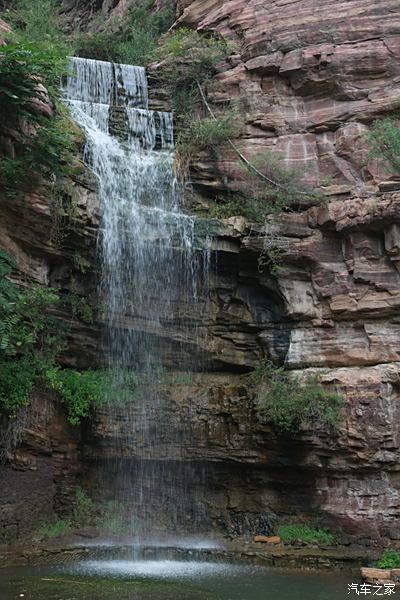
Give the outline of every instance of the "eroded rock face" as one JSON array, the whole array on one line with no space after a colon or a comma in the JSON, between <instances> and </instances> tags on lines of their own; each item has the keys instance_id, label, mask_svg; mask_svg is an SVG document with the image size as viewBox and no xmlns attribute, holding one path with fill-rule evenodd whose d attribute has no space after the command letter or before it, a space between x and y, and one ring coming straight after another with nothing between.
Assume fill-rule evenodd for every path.
<instances>
[{"instance_id":1,"label":"eroded rock face","mask_svg":"<svg viewBox=\"0 0 400 600\"><path fill-rule=\"evenodd\" d=\"M0 544L11 543L30 535L37 535L42 525L52 523L63 515L69 514L75 498L78 475L80 471L78 452L80 432L68 424L65 411L51 393L36 390L29 406L21 411L17 420L8 422L3 418L0 424L1 437L0 462Z\"/></svg>"},{"instance_id":2,"label":"eroded rock face","mask_svg":"<svg viewBox=\"0 0 400 600\"><path fill-rule=\"evenodd\" d=\"M383 173L369 157L365 137L373 118L395 108L399 91L400 8L395 0L377 3L370 0L330 3L304 0L289 2L186 0L179 4L180 21L203 30L218 31L237 42L237 52L230 62L221 63L213 96L217 102L245 96L248 105L246 131L239 145L248 157L266 148L278 150L289 165L305 170L304 177L310 184L326 184L331 200L316 207L270 219L264 229L234 217L221 223L214 244L209 293L190 317L198 335L189 337L176 321L148 332L156 336L161 356L168 346L164 367L176 370L178 355L181 367L198 368L190 383L166 387L157 458L163 460L162 447L169 441L171 430L190 434L184 460L208 464L206 494L213 525L228 533L270 533L279 518L306 516L335 528L340 527L357 538L387 536L398 537L400 478L399 402L400 197L390 171ZM81 219L61 245L54 241L51 196L40 191L13 199L0 199L0 244L18 258L21 278L89 296L96 304L97 269L82 274L72 260L77 248L95 265L95 242L99 220L99 204L92 184L83 178L65 183L66 193ZM316 372L325 384L346 396L346 407L336 436L320 430L302 431L294 437L279 435L261 415L260 402L245 376L264 354L302 376ZM135 404L127 412L110 414L105 407L97 410L83 440L81 472L94 482L99 465L115 458L115 449L122 444L124 461L134 464L143 452L135 426ZM101 314L91 327L73 319L68 349L62 358L64 364L81 367L101 364ZM196 166L195 179L207 192L224 186L224 175L234 169L234 156L221 154L217 164L206 158ZM8 494L22 483L17 452L11 460ZM125 315L124 326L133 330L146 325L145 315ZM38 500L30 515L55 496L52 482L48 477L44 501ZM265 253L278 247L278 268L272 275ZM60 312L60 318L71 321L71 316ZM181 306L181 314L188 314L188 307Z\"/></svg>"},{"instance_id":3,"label":"eroded rock face","mask_svg":"<svg viewBox=\"0 0 400 600\"><path fill-rule=\"evenodd\" d=\"M179 21L202 31L212 31L221 34L236 43L236 52L231 60L219 66L218 84L210 97L219 102L241 98L246 100L246 131L239 145L248 158L265 149L270 149L281 155L286 163L304 173L304 180L310 184L334 188L337 184L347 189L374 190L381 176L374 161L369 160L365 133L373 119L396 108L399 94L400 10L396 0L377 3L370 0L338 1L332 10L332 3L326 0L317 3L313 0L278 2L271 0L235 0L223 2L212 0L184 0L178 3ZM235 169L228 159L224 166L228 173Z\"/></svg>"}]
</instances>

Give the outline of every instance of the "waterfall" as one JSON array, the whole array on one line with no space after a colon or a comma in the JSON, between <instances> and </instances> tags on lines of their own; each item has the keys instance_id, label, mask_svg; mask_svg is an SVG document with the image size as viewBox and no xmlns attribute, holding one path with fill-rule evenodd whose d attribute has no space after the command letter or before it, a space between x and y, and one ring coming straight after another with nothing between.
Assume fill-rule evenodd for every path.
<instances>
[{"instance_id":1,"label":"waterfall","mask_svg":"<svg viewBox=\"0 0 400 600\"><path fill-rule=\"evenodd\" d=\"M104 304L104 347L106 363L114 383L106 409L116 422L123 420L134 431L136 455L128 458L123 438L115 449L110 478L118 492L114 496L131 508L131 531L140 541L158 533L156 520L163 521L163 527L176 532L187 521L203 520L204 515L195 507L190 488L201 480L203 470L183 461L184 433L181 427L166 433L162 421L164 397L157 384L159 369L167 363L180 370L190 350L183 350L188 339L195 334L190 320L199 295L198 282L204 278L204 255L195 251L195 219L182 213L180 188L174 176L173 163L173 122L171 113L148 110L147 81L144 68L73 57L69 76L63 86L64 100L69 107L72 116L86 134L85 161L96 177L102 212L99 252L101 260L101 297ZM134 409L119 402L118 393L128 373L138 373L147 380L141 399L132 400ZM164 511L164 517L154 514L158 510Z\"/></svg>"}]
</instances>

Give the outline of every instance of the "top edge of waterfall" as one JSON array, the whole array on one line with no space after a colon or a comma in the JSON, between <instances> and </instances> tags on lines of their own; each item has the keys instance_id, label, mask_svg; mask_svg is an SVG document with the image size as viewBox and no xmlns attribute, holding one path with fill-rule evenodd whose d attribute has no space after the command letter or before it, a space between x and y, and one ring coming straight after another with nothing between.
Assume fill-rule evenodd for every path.
<instances>
[{"instance_id":1,"label":"top edge of waterfall","mask_svg":"<svg viewBox=\"0 0 400 600\"><path fill-rule=\"evenodd\" d=\"M70 61L77 61L77 60L89 62L93 64L95 63L105 65L116 65L125 67L129 67L134 69L138 69L142 70L146 73L146 68L141 65L135 65L128 63L123 63L116 61L106 61L102 60L83 57L77 56L69 56L66 58Z\"/></svg>"}]
</instances>

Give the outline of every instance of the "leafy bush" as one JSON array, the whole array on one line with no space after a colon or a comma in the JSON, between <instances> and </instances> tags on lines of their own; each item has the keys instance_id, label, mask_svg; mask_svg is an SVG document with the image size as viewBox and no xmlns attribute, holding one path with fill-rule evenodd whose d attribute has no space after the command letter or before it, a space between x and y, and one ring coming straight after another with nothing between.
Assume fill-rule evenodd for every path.
<instances>
[{"instance_id":1,"label":"leafy bush","mask_svg":"<svg viewBox=\"0 0 400 600\"><path fill-rule=\"evenodd\" d=\"M0 309L0 352L7 356L14 356L29 353L34 349L44 358L54 353L58 340L57 332L58 328L55 319L48 313L48 309L58 302L58 296L49 288L33 287L20 292L11 307Z\"/></svg>"},{"instance_id":2,"label":"leafy bush","mask_svg":"<svg viewBox=\"0 0 400 600\"><path fill-rule=\"evenodd\" d=\"M298 170L290 168L285 165L281 157L274 155L271 151L267 150L257 154L250 159L250 166L241 162L239 166L243 174L243 179L236 182L238 191L241 197L243 206L249 205L254 207L258 217L257 222L263 223L267 215L281 212L287 209L301 206L303 202L319 203L323 199L319 193L302 183L301 179L304 174Z\"/></svg>"},{"instance_id":3,"label":"leafy bush","mask_svg":"<svg viewBox=\"0 0 400 600\"><path fill-rule=\"evenodd\" d=\"M72 125L64 112L50 118L44 115L38 109L37 102L48 101L44 88L38 85L38 80L46 80L45 74L46 70L54 76L53 69L49 70L46 66L52 57L36 49L32 50L18 42L0 48L0 124L6 128L12 124L20 130L20 140L17 147L19 154L2 159L0 169L0 182L8 193L21 187L30 188L36 181L32 174L37 174L42 176L70 174L72 163L77 152ZM31 124L34 129L23 127L22 119ZM58 84L61 71L56 69ZM46 79L50 83L51 79Z\"/></svg>"},{"instance_id":4,"label":"leafy bush","mask_svg":"<svg viewBox=\"0 0 400 600\"><path fill-rule=\"evenodd\" d=\"M107 389L108 383L107 376L105 373L93 370L79 371L66 369L62 370L54 368L47 372L46 378L48 385L59 393L62 402L67 406L69 422L74 425L78 425L82 419L88 417L92 406L99 403L103 399Z\"/></svg>"},{"instance_id":5,"label":"leafy bush","mask_svg":"<svg viewBox=\"0 0 400 600\"><path fill-rule=\"evenodd\" d=\"M154 58L162 62L163 69L162 75L169 93L174 101L174 113L179 126L183 122L188 120L193 114L193 110L196 105L202 106L198 87L198 83L203 84L216 73L216 64L223 58L228 56L232 49L224 40L202 34L192 29L186 27L182 27L167 34L162 40L154 54Z\"/></svg>"},{"instance_id":6,"label":"leafy bush","mask_svg":"<svg viewBox=\"0 0 400 600\"><path fill-rule=\"evenodd\" d=\"M94 318L93 314L93 310L88 301L84 296L80 296L73 293L69 293L64 297L63 302L64 305L70 308L73 317L80 320L84 323L89 325L93 324Z\"/></svg>"},{"instance_id":7,"label":"leafy bush","mask_svg":"<svg viewBox=\"0 0 400 600\"><path fill-rule=\"evenodd\" d=\"M39 533L42 536L49 539L59 536L68 531L71 527L71 522L63 520L59 520L53 523L44 525L40 528Z\"/></svg>"},{"instance_id":8,"label":"leafy bush","mask_svg":"<svg viewBox=\"0 0 400 600\"><path fill-rule=\"evenodd\" d=\"M70 165L76 150L72 128L69 120L61 110L53 119L46 116L40 109L40 103L49 103L48 92L54 102L59 96L59 87L60 77L66 73L68 48L56 24L56 4L50 0L39 0L33 3L29 0L19 0L12 10L8 11L7 17L14 26L14 33L10 43L0 47L0 125L6 130L10 128L19 131L19 138L16 148L16 155L6 157L1 161L0 174L0 183L4 188L8 196L14 195L16 189L27 189L37 182L33 174L45 175L70 173Z\"/></svg>"},{"instance_id":9,"label":"leafy bush","mask_svg":"<svg viewBox=\"0 0 400 600\"><path fill-rule=\"evenodd\" d=\"M92 268L91 262L81 255L78 250L75 250L75 251L72 257L72 262L75 268L79 270L82 274L86 274L85 273Z\"/></svg>"},{"instance_id":10,"label":"leafy bush","mask_svg":"<svg viewBox=\"0 0 400 600\"><path fill-rule=\"evenodd\" d=\"M0 410L6 411L9 415L15 415L19 408L27 403L33 387L37 379L37 368L30 355L11 360L0 357Z\"/></svg>"},{"instance_id":11,"label":"leafy bush","mask_svg":"<svg viewBox=\"0 0 400 600\"><path fill-rule=\"evenodd\" d=\"M400 137L399 118L391 117L387 117L387 118L375 120L368 138L371 148L370 155L373 157L382 158L388 161L395 170L400 173Z\"/></svg>"},{"instance_id":12,"label":"leafy bush","mask_svg":"<svg viewBox=\"0 0 400 600\"><path fill-rule=\"evenodd\" d=\"M73 526L78 527L82 527L94 524L96 520L97 512L96 504L95 503L82 488L78 487L76 490L74 508L73 512L72 521Z\"/></svg>"},{"instance_id":13,"label":"leafy bush","mask_svg":"<svg viewBox=\"0 0 400 600\"><path fill-rule=\"evenodd\" d=\"M246 198L240 194L236 194L223 199L218 198L209 210L209 215L211 218L222 219L228 218L234 216L243 216L248 220L255 223L263 223L265 219L265 213L264 206L254 198Z\"/></svg>"},{"instance_id":14,"label":"leafy bush","mask_svg":"<svg viewBox=\"0 0 400 600\"><path fill-rule=\"evenodd\" d=\"M266 417L270 421L281 431L295 431L303 427L310 427L315 424L331 427L336 425L340 419L340 411L343 405L343 396L328 391L320 384L316 378L311 378L302 385L298 378L289 375L283 367L277 367L267 360L262 360L252 374L253 381L260 386L260 392L262 399L262 410Z\"/></svg>"},{"instance_id":15,"label":"leafy bush","mask_svg":"<svg viewBox=\"0 0 400 600\"><path fill-rule=\"evenodd\" d=\"M43 83L53 96L58 96L60 76L65 73L68 65L67 57L71 52L71 48L61 30L59 21L57 0L16 0L13 4L11 9L7 11L6 19L13 27L13 43L0 49L2 59L12 60L16 72L8 74L13 82L23 88L32 85L36 88L35 76ZM20 52L19 57L21 64L16 64L15 57L15 52ZM19 83L17 78L18 74L21 75ZM26 96L24 92L23 97L25 102ZM30 81L29 74L34 81Z\"/></svg>"},{"instance_id":16,"label":"leafy bush","mask_svg":"<svg viewBox=\"0 0 400 600\"><path fill-rule=\"evenodd\" d=\"M155 50L158 37L171 26L174 20L174 12L172 4L170 8L154 12L154 0L140 0L130 6L123 20L119 20L113 24L108 23L109 30L105 31L85 32L75 37L76 55L84 57L138 65L147 65Z\"/></svg>"},{"instance_id":17,"label":"leafy bush","mask_svg":"<svg viewBox=\"0 0 400 600\"><path fill-rule=\"evenodd\" d=\"M221 145L225 144L229 139L237 136L239 132L239 128L232 115L226 114L216 119L210 118L197 119L189 118L181 125L181 129L176 142L176 159L180 172L183 173L187 170L189 163L195 153L206 150L210 151Z\"/></svg>"},{"instance_id":18,"label":"leafy bush","mask_svg":"<svg viewBox=\"0 0 400 600\"><path fill-rule=\"evenodd\" d=\"M304 524L286 524L279 527L278 534L284 543L291 543L297 540L299 540L308 544L335 545L338 543L338 536L326 529L316 529Z\"/></svg>"},{"instance_id":19,"label":"leafy bush","mask_svg":"<svg viewBox=\"0 0 400 600\"><path fill-rule=\"evenodd\" d=\"M16 265L15 260L6 252L0 248L0 315L7 313L11 310L18 296L18 287L8 279Z\"/></svg>"},{"instance_id":20,"label":"leafy bush","mask_svg":"<svg viewBox=\"0 0 400 600\"><path fill-rule=\"evenodd\" d=\"M383 569L391 569L400 568L400 552L393 549L387 548L383 553L376 563L376 567Z\"/></svg>"},{"instance_id":21,"label":"leafy bush","mask_svg":"<svg viewBox=\"0 0 400 600\"><path fill-rule=\"evenodd\" d=\"M179 89L192 89L197 81L203 82L215 73L216 64L230 53L232 49L224 40L202 34L187 27L181 27L165 35L153 56L157 59L162 60L165 65L164 75L174 90Z\"/></svg>"}]
</instances>

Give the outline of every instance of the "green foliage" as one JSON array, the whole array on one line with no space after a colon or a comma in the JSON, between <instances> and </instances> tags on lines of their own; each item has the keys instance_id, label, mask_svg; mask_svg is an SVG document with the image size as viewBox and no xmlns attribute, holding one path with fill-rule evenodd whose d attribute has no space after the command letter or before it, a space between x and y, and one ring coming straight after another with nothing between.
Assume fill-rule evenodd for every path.
<instances>
[{"instance_id":1,"label":"green foliage","mask_svg":"<svg viewBox=\"0 0 400 600\"><path fill-rule=\"evenodd\" d=\"M109 386L109 382L105 373L93 370L78 371L69 369L63 370L55 368L47 372L47 383L50 387L58 392L61 400L67 406L68 414L68 419L71 424L78 425L82 419L88 417L92 406L101 402Z\"/></svg>"},{"instance_id":2,"label":"green foliage","mask_svg":"<svg viewBox=\"0 0 400 600\"><path fill-rule=\"evenodd\" d=\"M400 568L400 552L393 549L387 548L383 553L376 563L376 567L383 569L394 569Z\"/></svg>"},{"instance_id":3,"label":"green foliage","mask_svg":"<svg viewBox=\"0 0 400 600\"><path fill-rule=\"evenodd\" d=\"M281 431L296 431L303 427L310 427L314 425L321 425L327 427L334 427L340 419L340 412L343 405L343 400L342 396L326 390L314 376L302 384L297 377L290 376L283 367L277 367L267 360L261 360L252 374L253 381L260 386L260 393L262 400L262 410L266 417L270 421Z\"/></svg>"},{"instance_id":4,"label":"green foliage","mask_svg":"<svg viewBox=\"0 0 400 600\"><path fill-rule=\"evenodd\" d=\"M155 53L155 58L163 61L165 65L164 75L174 91L181 89L188 91L192 90L198 81L203 82L211 77L215 72L216 64L230 53L232 49L224 40L202 34L185 26L166 34Z\"/></svg>"},{"instance_id":5,"label":"green foliage","mask_svg":"<svg viewBox=\"0 0 400 600\"><path fill-rule=\"evenodd\" d=\"M216 72L216 64L222 59L228 56L232 49L224 40L202 34L187 27L181 27L169 33L163 37L154 55L154 59L161 61L163 69L162 75L170 97L172 97L175 122L178 133L176 147L176 169L183 179L186 177L190 162L196 152L203 150L209 151L219 145L226 143L228 139L237 135L239 131L237 116L229 108L216 115L216 119L206 116L200 91L198 86L206 84Z\"/></svg>"},{"instance_id":6,"label":"green foliage","mask_svg":"<svg viewBox=\"0 0 400 600\"><path fill-rule=\"evenodd\" d=\"M278 277L281 271L282 266L283 248L281 245L272 239L267 241L267 243L264 242L264 247L260 254L258 258L258 271L261 273L268 272L274 277Z\"/></svg>"},{"instance_id":7,"label":"green foliage","mask_svg":"<svg viewBox=\"0 0 400 600\"><path fill-rule=\"evenodd\" d=\"M40 107L41 103L49 104L48 91L53 102L58 99L60 77L66 73L68 48L56 24L56 3L51 0L19 0L7 13L6 18L14 25L14 32L10 43L0 47L0 125L5 129L11 127L19 131L19 140L16 146L16 155L4 157L1 161L0 172L0 183L9 197L14 196L17 189L29 189L37 180L38 175L48 177L52 174L58 175L71 172L69 166L76 151L70 121L61 110L53 119L44 114Z\"/></svg>"},{"instance_id":8,"label":"green foliage","mask_svg":"<svg viewBox=\"0 0 400 600\"><path fill-rule=\"evenodd\" d=\"M230 138L236 137L239 133L239 127L234 119L234 115L229 114L225 114L216 119L210 118L197 119L188 118L182 123L180 132L177 139L176 146L176 160L179 166L180 172L185 172L194 154L200 151L212 151L218 146L225 144Z\"/></svg>"},{"instance_id":9,"label":"green foliage","mask_svg":"<svg viewBox=\"0 0 400 600\"><path fill-rule=\"evenodd\" d=\"M252 222L263 224L267 216L298 207L304 201L315 204L322 200L322 196L301 182L302 173L297 170L289 168L283 164L282 159L273 155L270 151L263 151L250 159L251 165L261 173L262 177L250 166L241 162L237 165L243 174L242 179L235 179L236 193L227 198L217 198L216 203L210 208L210 216L217 218L226 218L234 216L242 216ZM268 180L262 178L267 176Z\"/></svg>"},{"instance_id":10,"label":"green foliage","mask_svg":"<svg viewBox=\"0 0 400 600\"><path fill-rule=\"evenodd\" d=\"M17 95L16 102L22 101L29 112L36 112L29 105L30 98L35 97L43 100L43 92L37 88L37 78L43 83L53 96L58 97L60 76L66 72L67 66L67 57L72 51L60 28L56 0L16 0L5 16L6 20L13 26L13 43L0 48L1 63L5 66L13 67L15 71L7 74L12 88L14 84L22 93ZM5 87L10 90L10 84Z\"/></svg>"},{"instance_id":11,"label":"green foliage","mask_svg":"<svg viewBox=\"0 0 400 600\"><path fill-rule=\"evenodd\" d=\"M78 487L76 490L75 500L72 521L74 527L84 527L95 523L97 511L95 503L82 488Z\"/></svg>"},{"instance_id":12,"label":"green foliage","mask_svg":"<svg viewBox=\"0 0 400 600\"><path fill-rule=\"evenodd\" d=\"M89 270L91 269L91 263L84 257L80 254L78 250L75 250L75 251L72 257L72 261L74 266L83 274L84 274Z\"/></svg>"},{"instance_id":13,"label":"green foliage","mask_svg":"<svg viewBox=\"0 0 400 600\"><path fill-rule=\"evenodd\" d=\"M258 223L264 222L265 218L265 213L261 204L254 198L246 198L240 194L236 194L222 199L218 197L209 210L209 215L211 218L222 219L229 218L233 216L242 216L251 222Z\"/></svg>"},{"instance_id":14,"label":"green foliage","mask_svg":"<svg viewBox=\"0 0 400 600\"><path fill-rule=\"evenodd\" d=\"M89 304L86 298L73 293L69 293L63 300L63 303L70 308L73 317L80 320L86 324L93 324L94 319L93 314L93 309Z\"/></svg>"},{"instance_id":15,"label":"green foliage","mask_svg":"<svg viewBox=\"0 0 400 600\"><path fill-rule=\"evenodd\" d=\"M57 294L50 288L32 287L21 290L8 279L15 264L13 260L5 251L0 249L0 410L12 416L16 415L19 409L27 403L34 385L40 383L58 392L61 400L66 406L70 423L78 425L82 419L89 416L91 408L105 399L121 402L130 402L136 399L141 392L140 387L141 383L148 383L148 374L141 376L125 370L111 373L105 371L61 369L55 364L56 354L62 349L60 325L50 311L59 301ZM83 319L92 320L91 310L84 298L71 294L69 298L73 313Z\"/></svg>"},{"instance_id":16,"label":"green foliage","mask_svg":"<svg viewBox=\"0 0 400 600\"><path fill-rule=\"evenodd\" d=\"M31 392L34 385L37 380L37 368L31 356L27 355L12 360L6 359L0 355L0 410L5 411L11 415L15 415L19 408L27 403Z\"/></svg>"},{"instance_id":17,"label":"green foliage","mask_svg":"<svg viewBox=\"0 0 400 600\"><path fill-rule=\"evenodd\" d=\"M338 536L326 529L317 529L304 524L294 524L286 524L279 527L278 534L284 543L291 543L298 540L309 544L332 545L338 544Z\"/></svg>"},{"instance_id":18,"label":"green foliage","mask_svg":"<svg viewBox=\"0 0 400 600\"><path fill-rule=\"evenodd\" d=\"M187 27L181 27L164 36L154 55L155 59L162 61L163 67L163 76L170 95L174 101L174 113L179 126L190 120L196 105L201 106L198 83L203 84L216 73L216 64L230 53L232 49L225 41L212 37L207 36Z\"/></svg>"},{"instance_id":19,"label":"green foliage","mask_svg":"<svg viewBox=\"0 0 400 600\"><path fill-rule=\"evenodd\" d=\"M7 309L0 310L0 350L4 355L11 356L31 352L34 348L44 358L54 351L57 341L57 324L54 318L48 312L49 308L58 302L58 297L51 288L33 287L19 293L14 303Z\"/></svg>"},{"instance_id":20,"label":"green foliage","mask_svg":"<svg viewBox=\"0 0 400 600\"><path fill-rule=\"evenodd\" d=\"M9 313L18 296L18 287L8 279L8 278L16 264L14 260L10 255L0 248L0 315Z\"/></svg>"},{"instance_id":21,"label":"green foliage","mask_svg":"<svg viewBox=\"0 0 400 600\"><path fill-rule=\"evenodd\" d=\"M368 139L371 149L370 156L383 159L389 162L396 172L400 172L400 137L399 118L391 117L387 117L387 118L375 120L369 134Z\"/></svg>"},{"instance_id":22,"label":"green foliage","mask_svg":"<svg viewBox=\"0 0 400 600\"><path fill-rule=\"evenodd\" d=\"M174 12L172 2L170 8L154 12L155 5L154 0L140 0L130 6L123 20L108 24L108 31L86 32L78 35L75 40L76 48L76 54L83 57L139 65L147 65L154 53L159 36L171 26L174 20Z\"/></svg>"},{"instance_id":23,"label":"green foliage","mask_svg":"<svg viewBox=\"0 0 400 600\"><path fill-rule=\"evenodd\" d=\"M52 363L57 352L60 348L60 327L56 320L48 311L58 303L58 297L51 288L33 287L22 289L8 279L15 264L14 260L4 251L0 249L0 409L14 416L20 407L27 403L31 391L34 385L45 378L48 365Z\"/></svg>"},{"instance_id":24,"label":"green foliage","mask_svg":"<svg viewBox=\"0 0 400 600\"><path fill-rule=\"evenodd\" d=\"M299 205L304 198L315 203L323 198L315 191L303 184L301 180L303 173L298 170L287 167L280 156L275 156L271 151L267 150L257 154L251 158L250 162L260 173L276 184L270 183L261 177L249 166L241 164L241 168L245 176L243 182L239 183L239 189L247 200L251 200L257 204L262 221L269 214L278 213Z\"/></svg>"},{"instance_id":25,"label":"green foliage","mask_svg":"<svg viewBox=\"0 0 400 600\"><path fill-rule=\"evenodd\" d=\"M67 532L71 528L71 524L69 521L61 520L57 520L56 522L49 524L43 525L39 530L39 534L43 537L49 539L57 537Z\"/></svg>"}]
</instances>

